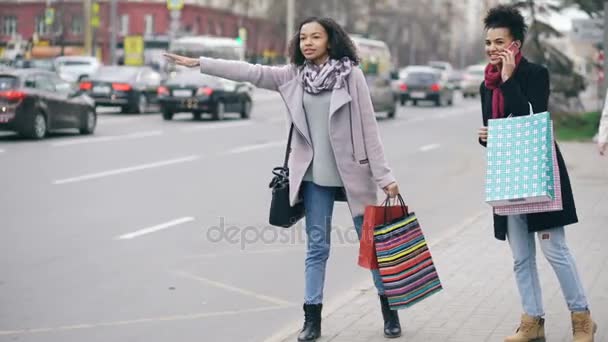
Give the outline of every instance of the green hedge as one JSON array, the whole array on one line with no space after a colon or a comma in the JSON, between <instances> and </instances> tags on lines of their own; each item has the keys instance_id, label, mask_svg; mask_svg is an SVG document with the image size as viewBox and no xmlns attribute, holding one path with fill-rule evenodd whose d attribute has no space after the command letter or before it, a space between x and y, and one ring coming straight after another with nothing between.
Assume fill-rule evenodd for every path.
<instances>
[{"instance_id":1,"label":"green hedge","mask_svg":"<svg viewBox=\"0 0 608 342\"><path fill-rule=\"evenodd\" d=\"M573 115L559 115L554 117L554 121L556 137L558 140L565 141L590 141L595 135L597 133L601 114L600 112L590 112L588 113Z\"/></svg>"}]
</instances>

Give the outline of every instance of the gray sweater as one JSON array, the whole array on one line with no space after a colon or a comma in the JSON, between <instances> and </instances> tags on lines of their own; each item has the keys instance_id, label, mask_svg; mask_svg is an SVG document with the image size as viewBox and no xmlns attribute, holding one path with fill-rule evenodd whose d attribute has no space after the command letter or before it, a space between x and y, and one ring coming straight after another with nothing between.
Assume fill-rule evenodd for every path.
<instances>
[{"instance_id":1,"label":"gray sweater","mask_svg":"<svg viewBox=\"0 0 608 342\"><path fill-rule=\"evenodd\" d=\"M336 161L329 137L329 110L332 91L324 91L318 94L310 94L304 91L303 100L303 105L313 146L313 160L306 172L304 176L304 181L311 181L318 185L323 186L342 187L343 185L341 178L338 171Z\"/></svg>"}]
</instances>

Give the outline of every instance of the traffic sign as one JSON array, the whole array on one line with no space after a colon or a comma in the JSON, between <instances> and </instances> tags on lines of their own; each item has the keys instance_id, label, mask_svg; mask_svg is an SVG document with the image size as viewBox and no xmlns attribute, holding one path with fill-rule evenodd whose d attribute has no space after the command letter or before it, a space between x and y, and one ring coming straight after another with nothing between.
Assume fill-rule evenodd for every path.
<instances>
[{"instance_id":1,"label":"traffic sign","mask_svg":"<svg viewBox=\"0 0 608 342\"><path fill-rule=\"evenodd\" d=\"M173 11L179 11L182 9L184 5L184 1L182 0L167 0L167 6L168 10Z\"/></svg>"},{"instance_id":2,"label":"traffic sign","mask_svg":"<svg viewBox=\"0 0 608 342\"><path fill-rule=\"evenodd\" d=\"M124 64L127 65L139 66L144 64L144 40L142 36L126 36L124 39Z\"/></svg>"},{"instance_id":3,"label":"traffic sign","mask_svg":"<svg viewBox=\"0 0 608 342\"><path fill-rule=\"evenodd\" d=\"M46 8L45 11L45 24L48 26L52 25L54 21L55 12L54 8Z\"/></svg>"},{"instance_id":4,"label":"traffic sign","mask_svg":"<svg viewBox=\"0 0 608 342\"><path fill-rule=\"evenodd\" d=\"M575 39L592 43L601 43L603 40L604 30L603 19L572 19L572 32Z\"/></svg>"},{"instance_id":5,"label":"traffic sign","mask_svg":"<svg viewBox=\"0 0 608 342\"><path fill-rule=\"evenodd\" d=\"M94 2L91 7L91 26L95 28L98 28L100 25L100 19L99 15L100 7L99 3L95 2Z\"/></svg>"}]
</instances>

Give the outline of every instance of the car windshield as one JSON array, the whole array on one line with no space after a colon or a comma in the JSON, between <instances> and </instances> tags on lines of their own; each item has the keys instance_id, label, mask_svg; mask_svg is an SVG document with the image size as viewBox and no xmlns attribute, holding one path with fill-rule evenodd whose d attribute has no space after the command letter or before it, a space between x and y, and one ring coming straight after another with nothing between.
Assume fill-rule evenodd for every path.
<instances>
[{"instance_id":1,"label":"car windshield","mask_svg":"<svg viewBox=\"0 0 608 342\"><path fill-rule=\"evenodd\" d=\"M127 81L131 80L135 78L140 68L132 67L109 67L103 67L99 68L93 77L94 79L112 81Z\"/></svg>"},{"instance_id":2,"label":"car windshield","mask_svg":"<svg viewBox=\"0 0 608 342\"><path fill-rule=\"evenodd\" d=\"M12 76L4 75L0 75L0 91L6 90L13 89L16 87L17 83L17 78Z\"/></svg>"},{"instance_id":3,"label":"car windshield","mask_svg":"<svg viewBox=\"0 0 608 342\"><path fill-rule=\"evenodd\" d=\"M68 66L84 66L93 64L90 62L92 61L80 60L63 60L65 61L60 61L57 63L63 67Z\"/></svg>"},{"instance_id":4,"label":"car windshield","mask_svg":"<svg viewBox=\"0 0 608 342\"><path fill-rule=\"evenodd\" d=\"M33 68L38 68L48 70L53 70L53 64L52 60L31 60L30 63L30 67Z\"/></svg>"},{"instance_id":5,"label":"car windshield","mask_svg":"<svg viewBox=\"0 0 608 342\"><path fill-rule=\"evenodd\" d=\"M430 65L431 67L439 70L443 70L443 71L447 70L447 67L446 66L442 64L438 64L430 63Z\"/></svg>"},{"instance_id":6,"label":"car windshield","mask_svg":"<svg viewBox=\"0 0 608 342\"><path fill-rule=\"evenodd\" d=\"M430 84L437 81L439 76L433 73L423 72L411 72L407 74L406 82L410 83L419 84Z\"/></svg>"}]
</instances>

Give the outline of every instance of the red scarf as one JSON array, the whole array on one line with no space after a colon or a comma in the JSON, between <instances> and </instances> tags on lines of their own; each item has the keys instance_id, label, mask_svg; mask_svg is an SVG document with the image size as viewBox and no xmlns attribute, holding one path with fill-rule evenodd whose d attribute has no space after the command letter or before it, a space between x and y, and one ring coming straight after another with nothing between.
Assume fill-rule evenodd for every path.
<instances>
[{"instance_id":1,"label":"red scarf","mask_svg":"<svg viewBox=\"0 0 608 342\"><path fill-rule=\"evenodd\" d=\"M486 88L492 90L492 118L494 119L501 118L505 117L505 110L504 97L500 86L503 82L501 75L501 67L492 64L488 64L485 69L485 81L484 81ZM514 74L522 58L521 52L515 56L515 66ZM510 76L513 77L514 75Z\"/></svg>"}]
</instances>

